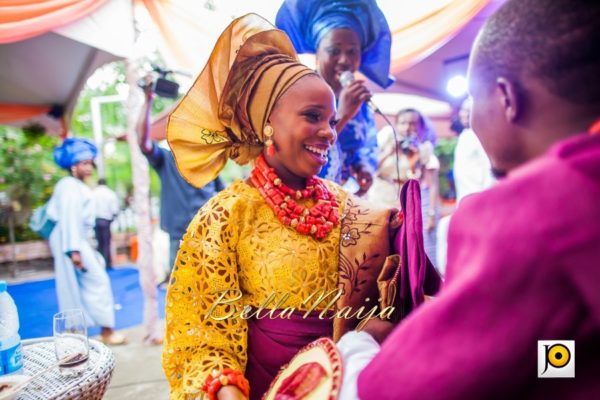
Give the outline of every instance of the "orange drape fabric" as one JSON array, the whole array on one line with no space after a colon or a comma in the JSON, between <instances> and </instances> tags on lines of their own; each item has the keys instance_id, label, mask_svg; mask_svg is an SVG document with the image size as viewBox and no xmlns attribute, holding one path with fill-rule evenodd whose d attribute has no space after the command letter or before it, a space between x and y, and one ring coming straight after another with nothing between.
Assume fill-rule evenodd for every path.
<instances>
[{"instance_id":1,"label":"orange drape fabric","mask_svg":"<svg viewBox=\"0 0 600 400\"><path fill-rule=\"evenodd\" d=\"M25 120L37 116L41 114L45 114L49 112L51 107L49 106L17 105L19 104L6 104L0 103L0 124L16 121Z\"/></svg>"},{"instance_id":2,"label":"orange drape fabric","mask_svg":"<svg viewBox=\"0 0 600 400\"><path fill-rule=\"evenodd\" d=\"M200 72L207 60L219 35L233 19L231 15L226 15L222 13L209 10L195 0L136 0L136 4L145 8L159 30L163 44L159 48L168 59L167 63L170 67L183 70L195 75Z\"/></svg>"},{"instance_id":3,"label":"orange drape fabric","mask_svg":"<svg viewBox=\"0 0 600 400\"><path fill-rule=\"evenodd\" d=\"M23 40L40 35L73 22L93 12L107 2L107 0L2 0L0 4L0 43L9 43Z\"/></svg>"},{"instance_id":4,"label":"orange drape fabric","mask_svg":"<svg viewBox=\"0 0 600 400\"><path fill-rule=\"evenodd\" d=\"M139 5L143 5L158 27L165 45L177 67L195 73L199 72L206 61L218 34L226 25L225 19L231 20L231 16L208 10L193 0L135 0ZM400 72L422 60L450 40L492 0L447 0L425 14L415 15L414 19L404 22L396 22L391 12L387 19L392 32L391 67L392 74ZM301 57L307 64L314 64L314 57ZM273 0L273 7L279 7L279 2Z\"/></svg>"},{"instance_id":5,"label":"orange drape fabric","mask_svg":"<svg viewBox=\"0 0 600 400\"><path fill-rule=\"evenodd\" d=\"M432 53L450 40L490 2L490 0L453 0L444 6L406 25L392 30L392 51L391 70L392 74L399 72L415 64ZM393 21L389 25L393 27Z\"/></svg>"},{"instance_id":6,"label":"orange drape fabric","mask_svg":"<svg viewBox=\"0 0 600 400\"><path fill-rule=\"evenodd\" d=\"M143 5L146 7L153 20L158 27L171 52L179 62L187 67L193 65L185 51L180 44L172 31L172 27L168 26L174 21L181 20L181 16L176 16L176 15L173 9L177 10L172 3L158 2L151 0L142 0Z\"/></svg>"}]
</instances>

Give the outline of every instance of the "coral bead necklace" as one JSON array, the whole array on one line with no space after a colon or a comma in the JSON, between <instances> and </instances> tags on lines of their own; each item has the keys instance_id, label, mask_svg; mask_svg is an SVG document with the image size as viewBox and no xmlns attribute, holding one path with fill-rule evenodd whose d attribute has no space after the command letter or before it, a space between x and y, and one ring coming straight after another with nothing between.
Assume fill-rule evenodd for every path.
<instances>
[{"instance_id":1,"label":"coral bead necklace","mask_svg":"<svg viewBox=\"0 0 600 400\"><path fill-rule=\"evenodd\" d=\"M312 235L319 240L325 238L333 228L339 224L339 215L338 204L334 196L320 179L316 177L307 178L307 185L305 189L295 190L285 185L277 175L274 169L268 166L263 155L259 155L251 175L251 181L274 212L278 219L286 226L290 226L301 234ZM295 201L312 198L316 201L313 206L309 208L300 205Z\"/></svg>"}]
</instances>

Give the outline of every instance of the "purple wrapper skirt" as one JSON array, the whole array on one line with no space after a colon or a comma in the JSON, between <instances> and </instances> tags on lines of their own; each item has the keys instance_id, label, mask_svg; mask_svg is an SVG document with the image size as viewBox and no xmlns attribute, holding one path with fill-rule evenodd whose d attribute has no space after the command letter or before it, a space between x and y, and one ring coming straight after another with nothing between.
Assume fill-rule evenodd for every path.
<instances>
[{"instance_id":1,"label":"purple wrapper skirt","mask_svg":"<svg viewBox=\"0 0 600 400\"><path fill-rule=\"evenodd\" d=\"M305 317L305 312L296 312L289 318L276 318L248 319L249 330L248 337L248 361L245 375L250 384L250 400L259 400L268 389L270 384L278 373L281 367L288 363L301 348L320 337L331 337L333 324L332 319L328 318L321 319L318 312L314 312Z\"/></svg>"}]
</instances>

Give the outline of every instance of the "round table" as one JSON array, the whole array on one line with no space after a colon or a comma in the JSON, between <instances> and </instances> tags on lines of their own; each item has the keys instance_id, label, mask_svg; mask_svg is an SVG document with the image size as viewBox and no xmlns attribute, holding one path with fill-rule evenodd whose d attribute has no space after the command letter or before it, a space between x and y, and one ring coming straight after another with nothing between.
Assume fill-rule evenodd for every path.
<instances>
[{"instance_id":1,"label":"round table","mask_svg":"<svg viewBox=\"0 0 600 400\"><path fill-rule=\"evenodd\" d=\"M18 400L80 399L101 400L109 384L115 364L114 356L111 350L99 341L89 339L90 348L89 357L86 369L77 375L67 377L60 374L58 366L47 371L27 384L17 397ZM22 373L32 376L46 369L57 362L54 349L54 342L51 336L46 338L23 340L23 360L24 368Z\"/></svg>"}]
</instances>

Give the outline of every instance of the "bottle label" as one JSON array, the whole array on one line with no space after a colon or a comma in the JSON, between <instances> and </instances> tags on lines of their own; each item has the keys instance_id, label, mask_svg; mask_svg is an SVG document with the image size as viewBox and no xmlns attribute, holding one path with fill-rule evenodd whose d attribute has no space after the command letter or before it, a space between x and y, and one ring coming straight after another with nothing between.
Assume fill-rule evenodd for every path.
<instances>
[{"instance_id":1,"label":"bottle label","mask_svg":"<svg viewBox=\"0 0 600 400\"><path fill-rule=\"evenodd\" d=\"M19 370L23 367L22 350L22 346L20 342L14 346L4 350L0 351L0 356L2 363L2 374L9 374Z\"/></svg>"}]
</instances>

